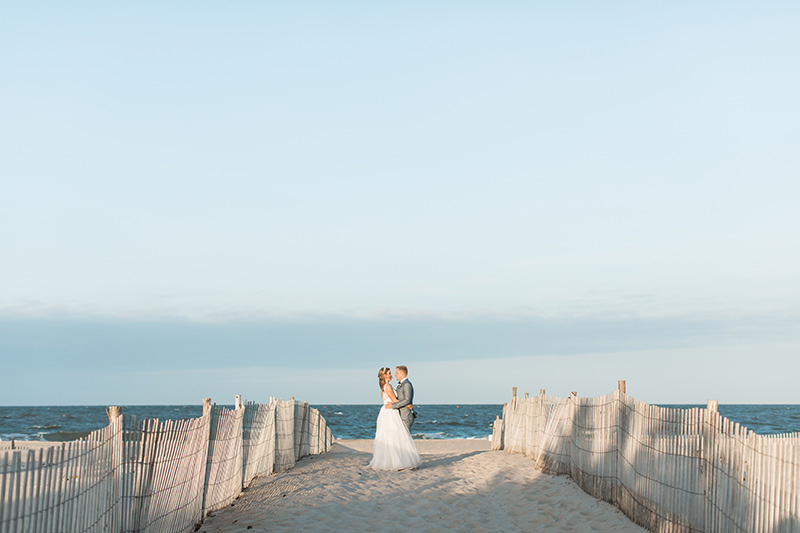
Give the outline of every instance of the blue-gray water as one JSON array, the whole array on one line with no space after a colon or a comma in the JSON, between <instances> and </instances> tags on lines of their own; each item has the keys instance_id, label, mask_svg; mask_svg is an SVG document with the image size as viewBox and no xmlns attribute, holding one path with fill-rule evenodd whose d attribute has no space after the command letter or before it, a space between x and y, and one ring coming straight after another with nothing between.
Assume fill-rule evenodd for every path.
<instances>
[{"instance_id":1,"label":"blue-gray water","mask_svg":"<svg viewBox=\"0 0 800 533\"><path fill-rule=\"evenodd\" d=\"M41 407L0 407L0 440L47 440L56 441L77 439L108 424L104 406L45 406ZM426 439L487 438L491 432L490 427L496 416L502 413L502 405L417 405L419 415L412 429L413 437ZM800 405L720 405L719 409L721 414L761 434L770 434L800 431ZM380 406L372 405L332 405L315 405L327 420L335 437L341 439L374 438L375 422ZM177 419L198 417L201 413L201 405L166 406L122 406L123 412L146 418ZM693 405L674 405L669 407L696 407Z\"/></svg>"}]
</instances>

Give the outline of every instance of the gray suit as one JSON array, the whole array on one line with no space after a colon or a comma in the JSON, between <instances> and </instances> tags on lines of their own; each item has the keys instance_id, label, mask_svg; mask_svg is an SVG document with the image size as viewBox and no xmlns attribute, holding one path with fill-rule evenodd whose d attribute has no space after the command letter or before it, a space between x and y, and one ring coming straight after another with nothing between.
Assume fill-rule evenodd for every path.
<instances>
[{"instance_id":1,"label":"gray suit","mask_svg":"<svg viewBox=\"0 0 800 533\"><path fill-rule=\"evenodd\" d=\"M396 394L398 401L392 404L392 409L398 409L402 420L409 429L413 426L414 418L411 409L407 408L408 405L413 405L413 398L414 394L413 387L410 381L407 378L401 383L397 385Z\"/></svg>"}]
</instances>

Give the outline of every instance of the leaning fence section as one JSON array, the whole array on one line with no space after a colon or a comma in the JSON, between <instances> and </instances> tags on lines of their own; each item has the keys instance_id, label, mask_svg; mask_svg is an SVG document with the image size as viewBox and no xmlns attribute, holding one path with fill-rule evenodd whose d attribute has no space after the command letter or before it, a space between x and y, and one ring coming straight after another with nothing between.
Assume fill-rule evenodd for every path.
<instances>
[{"instance_id":1,"label":"leaning fence section","mask_svg":"<svg viewBox=\"0 0 800 533\"><path fill-rule=\"evenodd\" d=\"M212 420L209 441L209 448L207 456L205 493L203 506L206 513L215 511L229 505L239 494L243 487L242 469L243 465L242 453L243 449L242 440L243 421L245 408L241 407L231 410L222 407L214 406L212 410Z\"/></svg>"},{"instance_id":2,"label":"leaning fence section","mask_svg":"<svg viewBox=\"0 0 800 533\"><path fill-rule=\"evenodd\" d=\"M288 401L278 400L276 407L276 447L274 468L277 473L292 468L295 464L296 459L295 438L295 401L292 399Z\"/></svg>"},{"instance_id":3,"label":"leaning fence section","mask_svg":"<svg viewBox=\"0 0 800 533\"><path fill-rule=\"evenodd\" d=\"M647 404L625 394L623 381L613 394L592 398L580 398L575 392L568 398L547 397L542 390L539 396L518 398L515 393L494 425L493 448L528 455L537 469L547 473L569 475L586 493L614 504L633 521L651 531L666 532L748 532L753 531L800 532L800 444L797 433L762 436L720 415L715 401L706 408L676 409Z\"/></svg>"},{"instance_id":4,"label":"leaning fence section","mask_svg":"<svg viewBox=\"0 0 800 533\"><path fill-rule=\"evenodd\" d=\"M243 487L247 487L256 477L273 471L275 456L275 409L276 403L273 399L269 404L259 404L252 402L247 402L243 422L243 433L242 437L243 447ZM312 454L320 453L312 451Z\"/></svg>"},{"instance_id":5,"label":"leaning fence section","mask_svg":"<svg viewBox=\"0 0 800 533\"><path fill-rule=\"evenodd\" d=\"M71 532L180 533L193 531L208 513L229 504L257 477L291 467L303 456L328 452L334 439L323 416L303 402L292 401L273 400L268 404L240 403L232 410L210 405L199 418L173 421L139 418L124 414L112 418L108 426L92 433L85 439L33 450L0 450L0 533L67 531ZM280 470L278 466L279 437L282 433L285 440L281 447ZM283 415L279 431L277 414L281 405Z\"/></svg>"},{"instance_id":6,"label":"leaning fence section","mask_svg":"<svg viewBox=\"0 0 800 533\"><path fill-rule=\"evenodd\" d=\"M0 453L0 532L88 531L93 532L118 530L120 524L117 513L122 496L118 482L122 469L120 454L121 421L114 421L106 428L91 435L87 439L36 450L21 450Z\"/></svg>"},{"instance_id":7,"label":"leaning fence section","mask_svg":"<svg viewBox=\"0 0 800 533\"><path fill-rule=\"evenodd\" d=\"M206 476L206 465L209 443L209 428L212 418L209 413L197 419L175 420L141 419L126 414L119 417L123 424L122 445L122 471L119 480L122 496L120 504L116 509L120 526L110 531L134 532L147 531L179 532L188 531L201 520Z\"/></svg>"}]
</instances>

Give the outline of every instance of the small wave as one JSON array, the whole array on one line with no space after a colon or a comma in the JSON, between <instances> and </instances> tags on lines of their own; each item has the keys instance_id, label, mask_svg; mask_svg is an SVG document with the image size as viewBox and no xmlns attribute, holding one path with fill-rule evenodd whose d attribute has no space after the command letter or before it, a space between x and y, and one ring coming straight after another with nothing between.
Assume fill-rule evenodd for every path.
<instances>
[{"instance_id":1,"label":"small wave","mask_svg":"<svg viewBox=\"0 0 800 533\"><path fill-rule=\"evenodd\" d=\"M478 437L474 436L456 436L443 432L436 432L434 433L414 433L413 438L424 440L482 440L491 441L493 437L490 435Z\"/></svg>"},{"instance_id":2,"label":"small wave","mask_svg":"<svg viewBox=\"0 0 800 533\"><path fill-rule=\"evenodd\" d=\"M30 439L30 436L25 434L19 433L5 433L0 435L0 441L21 440L26 440Z\"/></svg>"},{"instance_id":3,"label":"small wave","mask_svg":"<svg viewBox=\"0 0 800 533\"><path fill-rule=\"evenodd\" d=\"M32 426L31 429L49 429L49 430L62 428L62 426L60 425L47 425L43 426Z\"/></svg>"},{"instance_id":4,"label":"small wave","mask_svg":"<svg viewBox=\"0 0 800 533\"><path fill-rule=\"evenodd\" d=\"M343 413L341 412L335 412L332 414L337 415L343 415Z\"/></svg>"},{"instance_id":5,"label":"small wave","mask_svg":"<svg viewBox=\"0 0 800 533\"><path fill-rule=\"evenodd\" d=\"M418 433L414 434L414 437L425 440L439 440L451 438L455 438L450 435L446 433L442 432L438 432L436 433Z\"/></svg>"}]
</instances>

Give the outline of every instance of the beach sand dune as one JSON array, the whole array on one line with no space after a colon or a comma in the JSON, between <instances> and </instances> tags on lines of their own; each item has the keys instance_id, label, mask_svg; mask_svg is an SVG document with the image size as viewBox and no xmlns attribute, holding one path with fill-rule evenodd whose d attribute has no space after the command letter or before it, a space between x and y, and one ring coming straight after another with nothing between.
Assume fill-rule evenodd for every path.
<instances>
[{"instance_id":1,"label":"beach sand dune","mask_svg":"<svg viewBox=\"0 0 800 533\"><path fill-rule=\"evenodd\" d=\"M535 470L530 458L501 451L490 451L489 441L463 440L415 441L424 462L417 470L395 472L374 472L367 467L372 451L372 440L338 440L328 454L303 458L293 469L279 474L257 479L233 505L209 516L200 530L207 533L233 533L253 531L442 531L518 531L559 532L570 531L641 532L646 530L635 525L611 505L588 496L568 478L547 475Z\"/></svg>"}]
</instances>

